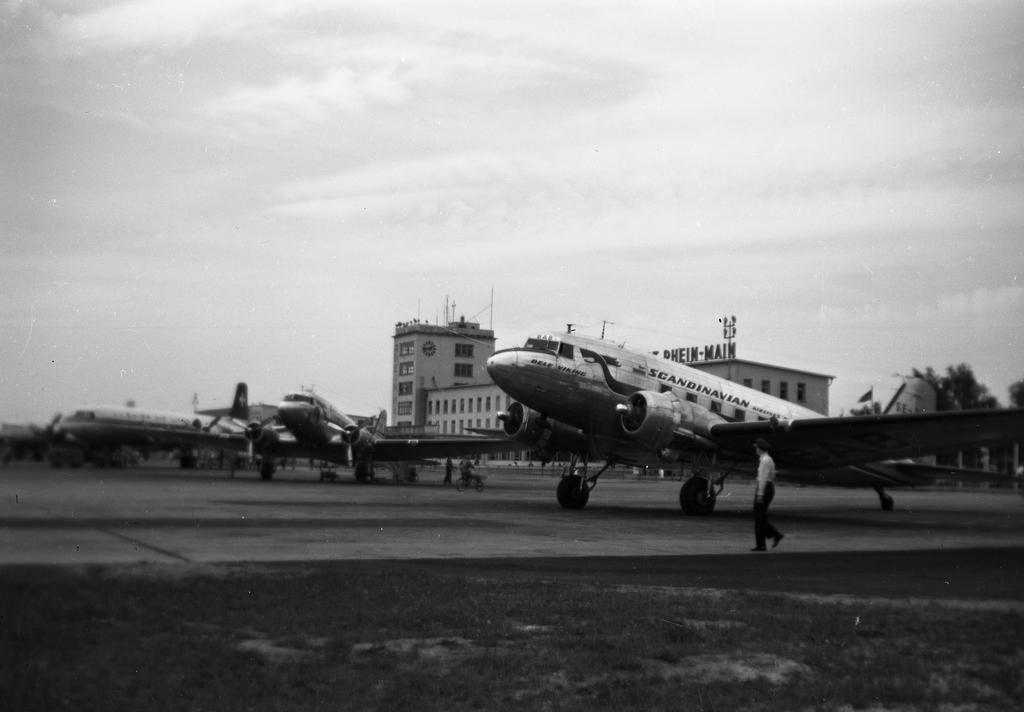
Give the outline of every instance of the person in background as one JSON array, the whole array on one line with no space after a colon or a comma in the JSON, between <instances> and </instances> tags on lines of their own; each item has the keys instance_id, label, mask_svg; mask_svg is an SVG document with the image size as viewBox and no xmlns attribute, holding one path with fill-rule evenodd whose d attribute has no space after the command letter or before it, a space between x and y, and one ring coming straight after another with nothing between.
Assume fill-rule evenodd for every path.
<instances>
[{"instance_id":1,"label":"person in background","mask_svg":"<svg viewBox=\"0 0 1024 712\"><path fill-rule=\"evenodd\" d=\"M754 504L755 540L756 545L751 551L766 551L766 539L770 537L773 541L773 548L777 546L784 536L767 521L767 512L770 504L774 497L775 464L769 453L770 447L769 443L763 438L758 438L754 444L758 459L757 481Z\"/></svg>"}]
</instances>

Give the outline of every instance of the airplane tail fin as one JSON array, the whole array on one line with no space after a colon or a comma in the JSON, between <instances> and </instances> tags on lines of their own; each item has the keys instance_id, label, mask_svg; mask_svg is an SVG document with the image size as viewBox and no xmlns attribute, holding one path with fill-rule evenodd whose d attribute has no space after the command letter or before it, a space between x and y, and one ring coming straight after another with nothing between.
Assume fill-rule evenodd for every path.
<instances>
[{"instance_id":1,"label":"airplane tail fin","mask_svg":"<svg viewBox=\"0 0 1024 712\"><path fill-rule=\"evenodd\" d=\"M230 417L240 420L249 421L248 391L246 382L239 382L236 387L234 398L230 412Z\"/></svg>"},{"instance_id":2,"label":"airplane tail fin","mask_svg":"<svg viewBox=\"0 0 1024 712\"><path fill-rule=\"evenodd\" d=\"M371 430L374 434L383 436L385 433L387 418L386 410L382 409L379 413L377 417L373 422Z\"/></svg>"},{"instance_id":3,"label":"airplane tail fin","mask_svg":"<svg viewBox=\"0 0 1024 712\"><path fill-rule=\"evenodd\" d=\"M884 414L905 414L923 412L935 412L937 400L936 390L932 384L920 377L906 377L903 383L896 392L884 410Z\"/></svg>"}]
</instances>

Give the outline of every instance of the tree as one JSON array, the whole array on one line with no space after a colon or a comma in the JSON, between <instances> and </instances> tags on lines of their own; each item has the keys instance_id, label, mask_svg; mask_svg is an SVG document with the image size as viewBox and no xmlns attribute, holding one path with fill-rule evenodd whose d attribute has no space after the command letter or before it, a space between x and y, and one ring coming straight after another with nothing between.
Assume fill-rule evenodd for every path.
<instances>
[{"instance_id":1,"label":"tree","mask_svg":"<svg viewBox=\"0 0 1024 712\"><path fill-rule=\"evenodd\" d=\"M930 366L923 373L914 368L913 374L928 381L935 387L937 396L936 411L996 408L1000 406L997 399L991 395L986 387L978 382L970 366L964 363L958 365L947 367L945 375L940 376ZM939 455L938 460L940 464L954 464L958 467L981 467L988 461L987 448L959 452L955 457Z\"/></svg>"},{"instance_id":2,"label":"tree","mask_svg":"<svg viewBox=\"0 0 1024 712\"><path fill-rule=\"evenodd\" d=\"M937 394L936 411L995 408L999 407L998 400L990 394L987 387L979 383L969 365L962 363L956 366L947 367L945 376L940 376L929 366L924 372L914 369L912 375L925 379L935 387Z\"/></svg>"},{"instance_id":3,"label":"tree","mask_svg":"<svg viewBox=\"0 0 1024 712\"><path fill-rule=\"evenodd\" d=\"M1024 379L1011 384L1009 391L1010 402L1012 406L1019 407L1024 407Z\"/></svg>"}]
</instances>

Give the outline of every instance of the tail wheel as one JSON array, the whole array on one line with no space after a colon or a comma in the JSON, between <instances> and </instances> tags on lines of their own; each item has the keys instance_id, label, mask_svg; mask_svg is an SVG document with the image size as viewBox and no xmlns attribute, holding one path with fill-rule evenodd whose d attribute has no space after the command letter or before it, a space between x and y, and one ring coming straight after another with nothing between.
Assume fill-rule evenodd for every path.
<instances>
[{"instance_id":1,"label":"tail wheel","mask_svg":"<svg viewBox=\"0 0 1024 712\"><path fill-rule=\"evenodd\" d=\"M561 479L558 485L556 494L559 504L565 509L578 510L584 508L589 500L590 490L580 475L572 475Z\"/></svg>"},{"instance_id":2,"label":"tail wheel","mask_svg":"<svg viewBox=\"0 0 1024 712\"><path fill-rule=\"evenodd\" d=\"M689 515L707 516L713 512L717 496L715 490L711 488L708 480L703 477L695 476L686 481L681 488L679 499L682 510Z\"/></svg>"}]
</instances>

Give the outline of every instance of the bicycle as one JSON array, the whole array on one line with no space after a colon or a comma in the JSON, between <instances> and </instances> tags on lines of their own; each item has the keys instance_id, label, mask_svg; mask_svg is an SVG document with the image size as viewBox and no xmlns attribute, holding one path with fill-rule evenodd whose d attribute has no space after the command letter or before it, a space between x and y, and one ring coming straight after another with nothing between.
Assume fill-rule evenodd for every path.
<instances>
[{"instance_id":1,"label":"bicycle","mask_svg":"<svg viewBox=\"0 0 1024 712\"><path fill-rule=\"evenodd\" d=\"M456 489L460 492L466 488L472 487L478 492L482 491L484 487L484 477L475 474L461 475L456 482Z\"/></svg>"}]
</instances>

